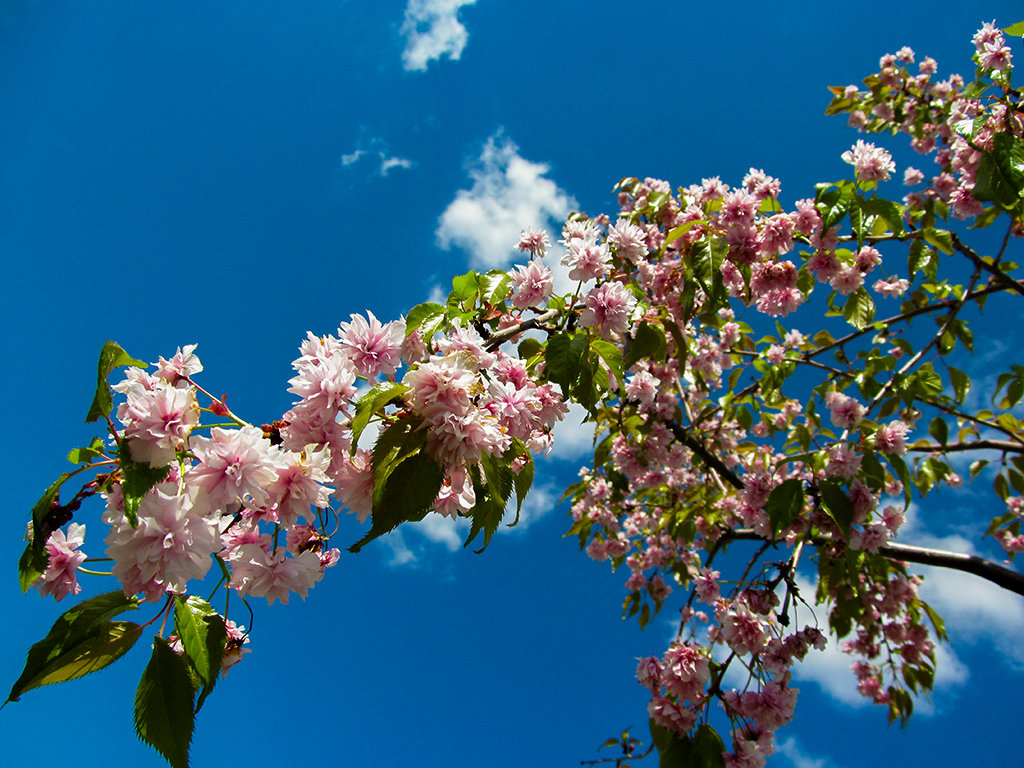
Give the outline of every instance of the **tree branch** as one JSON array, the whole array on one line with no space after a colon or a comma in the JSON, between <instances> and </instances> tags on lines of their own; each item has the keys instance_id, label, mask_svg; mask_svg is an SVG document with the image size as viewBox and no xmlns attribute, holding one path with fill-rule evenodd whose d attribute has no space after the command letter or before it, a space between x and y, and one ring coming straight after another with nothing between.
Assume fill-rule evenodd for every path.
<instances>
[{"instance_id":1,"label":"tree branch","mask_svg":"<svg viewBox=\"0 0 1024 768\"><path fill-rule=\"evenodd\" d=\"M879 547L878 554L890 559L958 570L978 576L1016 594L1024 596L1024 574L978 556L905 544L889 543ZM723 534L723 538L752 541L768 541L751 529L732 529ZM824 537L817 536L810 539L811 543L818 548L831 542Z\"/></svg>"},{"instance_id":2,"label":"tree branch","mask_svg":"<svg viewBox=\"0 0 1024 768\"><path fill-rule=\"evenodd\" d=\"M987 449L1024 454L1024 445L1013 442L982 439L974 441L953 443L949 443L945 445L935 444L929 444L923 445L917 444L906 447L908 451L932 453L943 453Z\"/></svg>"}]
</instances>

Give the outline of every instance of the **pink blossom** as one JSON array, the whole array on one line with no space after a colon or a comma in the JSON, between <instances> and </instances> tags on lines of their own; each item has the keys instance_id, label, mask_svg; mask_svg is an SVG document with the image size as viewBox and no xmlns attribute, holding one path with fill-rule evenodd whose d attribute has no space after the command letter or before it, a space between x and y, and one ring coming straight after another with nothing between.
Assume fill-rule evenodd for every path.
<instances>
[{"instance_id":1,"label":"pink blossom","mask_svg":"<svg viewBox=\"0 0 1024 768\"><path fill-rule=\"evenodd\" d=\"M573 238L567 245L567 251L560 262L569 268L569 279L585 282L606 276L611 265L611 253L606 244L599 244Z\"/></svg>"},{"instance_id":2,"label":"pink blossom","mask_svg":"<svg viewBox=\"0 0 1024 768\"><path fill-rule=\"evenodd\" d=\"M851 150L846 151L841 155L844 161L854 166L857 179L864 182L873 182L887 180L895 169L891 156L886 150L876 147L874 144L858 140Z\"/></svg>"},{"instance_id":3,"label":"pink blossom","mask_svg":"<svg viewBox=\"0 0 1024 768\"><path fill-rule=\"evenodd\" d=\"M139 462L147 462L154 466L164 466L172 461L179 447L183 446L189 435L199 420L199 408L193 387L172 387L159 383L152 389L139 390L129 389L126 401L119 408L117 414L119 420L126 425L125 434L132 459Z\"/></svg>"},{"instance_id":4,"label":"pink blossom","mask_svg":"<svg viewBox=\"0 0 1024 768\"><path fill-rule=\"evenodd\" d=\"M275 469L277 476L268 488L269 500L265 503L270 509L269 520L279 523L286 528L295 525L299 518L306 517L312 519L310 508L326 509L329 505L332 489L326 486L330 482L327 471L331 463L330 451L326 448L304 450L300 452L284 452Z\"/></svg>"},{"instance_id":5,"label":"pink blossom","mask_svg":"<svg viewBox=\"0 0 1024 768\"><path fill-rule=\"evenodd\" d=\"M538 260L532 260L526 265L517 265L510 273L514 291L511 302L516 308L525 309L531 307L540 306L546 301L553 291L552 273L550 269Z\"/></svg>"},{"instance_id":6,"label":"pink blossom","mask_svg":"<svg viewBox=\"0 0 1024 768\"><path fill-rule=\"evenodd\" d=\"M913 167L909 166L904 170L904 184L907 186L914 186L922 182L924 178L924 174L919 170Z\"/></svg>"},{"instance_id":7,"label":"pink blossom","mask_svg":"<svg viewBox=\"0 0 1024 768\"><path fill-rule=\"evenodd\" d=\"M370 451L359 448L353 456L343 455L333 468L332 480L337 487L337 494L342 504L351 513L355 513L360 523L364 522L372 511L373 499L373 477Z\"/></svg>"},{"instance_id":8,"label":"pink blossom","mask_svg":"<svg viewBox=\"0 0 1024 768\"><path fill-rule=\"evenodd\" d=\"M379 373L388 376L394 374L401 363L401 350L405 335L405 324L403 320L389 322L383 326L372 312L367 311L368 320L357 314L350 315L351 321L339 325L339 339L344 351L352 362L356 373L369 379L374 379Z\"/></svg>"},{"instance_id":9,"label":"pink blossom","mask_svg":"<svg viewBox=\"0 0 1024 768\"><path fill-rule=\"evenodd\" d=\"M615 249L619 257L629 262L636 263L643 259L647 254L646 236L642 228L626 219L619 218L614 227L609 229L607 240L608 244Z\"/></svg>"},{"instance_id":10,"label":"pink blossom","mask_svg":"<svg viewBox=\"0 0 1024 768\"><path fill-rule=\"evenodd\" d=\"M628 288L617 282L608 282L600 285L588 292L585 298L585 308L579 318L580 325L597 329L603 338L609 339L624 333L629 326L629 319L636 305L636 299Z\"/></svg>"},{"instance_id":11,"label":"pink blossom","mask_svg":"<svg viewBox=\"0 0 1024 768\"><path fill-rule=\"evenodd\" d=\"M550 241L547 232L541 229L531 228L522 232L520 239L516 247L520 252L528 252L535 256L543 256L550 245Z\"/></svg>"},{"instance_id":12,"label":"pink blossom","mask_svg":"<svg viewBox=\"0 0 1024 768\"><path fill-rule=\"evenodd\" d=\"M202 362L193 354L198 345L192 344L184 347L179 347L170 360L166 360L161 356L155 364L156 368L155 376L167 380L172 386L178 384L181 380L190 378L203 370Z\"/></svg>"},{"instance_id":13,"label":"pink blossom","mask_svg":"<svg viewBox=\"0 0 1024 768\"><path fill-rule=\"evenodd\" d=\"M112 571L121 583L127 596L143 591L149 601L156 601L166 592L185 594L189 579L203 579L210 567L212 554L221 548L216 530L189 497L158 486L143 497L137 513L137 526L133 528L119 509L109 503L104 520L112 527L106 539L106 554L115 561Z\"/></svg>"},{"instance_id":14,"label":"pink blossom","mask_svg":"<svg viewBox=\"0 0 1024 768\"><path fill-rule=\"evenodd\" d=\"M256 506L265 506L269 499L268 489L277 479L278 452L258 428L249 425L236 429L212 428L210 437L192 437L193 452L199 463L191 467L186 476L190 485L204 494L212 507L222 508L236 501L249 497Z\"/></svg>"},{"instance_id":15,"label":"pink blossom","mask_svg":"<svg viewBox=\"0 0 1024 768\"><path fill-rule=\"evenodd\" d=\"M44 572L33 584L39 591L41 596L52 595L58 602L68 595L76 595L83 591L77 580L77 570L87 558L86 554L78 549L84 544L85 525L70 523L66 534L60 529L53 530L45 545L47 556L47 566ZM31 522L28 527L31 532Z\"/></svg>"},{"instance_id":16,"label":"pink blossom","mask_svg":"<svg viewBox=\"0 0 1024 768\"><path fill-rule=\"evenodd\" d=\"M825 397L825 404L829 408L832 424L837 427L845 429L856 427L861 421L866 413L866 408L855 399L834 390L827 393Z\"/></svg>"},{"instance_id":17,"label":"pink blossom","mask_svg":"<svg viewBox=\"0 0 1024 768\"><path fill-rule=\"evenodd\" d=\"M279 599L284 605L289 602L290 593L294 592L304 599L310 589L322 576L323 571L319 556L309 549L294 557L289 556L283 546L274 555L255 545L243 545L232 559L232 573L231 584L240 594L266 598L271 605Z\"/></svg>"},{"instance_id":18,"label":"pink blossom","mask_svg":"<svg viewBox=\"0 0 1024 768\"><path fill-rule=\"evenodd\" d=\"M876 449L884 453L900 455L906 453L906 446L904 440L910 429L908 425L898 420L879 427L875 434L875 441Z\"/></svg>"},{"instance_id":19,"label":"pink blossom","mask_svg":"<svg viewBox=\"0 0 1024 768\"><path fill-rule=\"evenodd\" d=\"M876 281L873 287L874 291L887 298L890 298L902 296L909 287L908 280L900 278L892 278L894 279L884 280L880 279Z\"/></svg>"}]
</instances>

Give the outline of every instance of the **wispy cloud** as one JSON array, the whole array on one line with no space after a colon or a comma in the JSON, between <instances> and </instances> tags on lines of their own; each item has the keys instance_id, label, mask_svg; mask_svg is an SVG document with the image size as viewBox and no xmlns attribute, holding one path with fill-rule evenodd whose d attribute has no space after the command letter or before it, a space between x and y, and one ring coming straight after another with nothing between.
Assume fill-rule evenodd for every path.
<instances>
[{"instance_id":1,"label":"wispy cloud","mask_svg":"<svg viewBox=\"0 0 1024 768\"><path fill-rule=\"evenodd\" d=\"M430 62L447 56L453 60L459 60L468 40L468 30L457 18L459 9L463 6L475 4L476 0L409 0L400 32L407 40L402 56L404 68L411 71L425 71Z\"/></svg>"},{"instance_id":2,"label":"wispy cloud","mask_svg":"<svg viewBox=\"0 0 1024 768\"><path fill-rule=\"evenodd\" d=\"M455 245L464 249L469 255L474 266L488 268L507 267L514 257L514 249L522 230L527 228L549 226L552 219L561 220L577 206L577 202L546 175L550 169L548 165L529 161L520 156L518 147L500 131L487 140L480 155L467 169L473 184L469 190L460 190L441 216L437 234L439 245L446 250Z\"/></svg>"},{"instance_id":3,"label":"wispy cloud","mask_svg":"<svg viewBox=\"0 0 1024 768\"><path fill-rule=\"evenodd\" d=\"M802 747L794 737L788 737L776 745L776 753L786 757L790 762L794 768L835 768L835 764L831 760L824 758L812 757L806 753Z\"/></svg>"},{"instance_id":4,"label":"wispy cloud","mask_svg":"<svg viewBox=\"0 0 1024 768\"><path fill-rule=\"evenodd\" d=\"M375 173L385 178L393 168L409 169L414 166L414 161L391 154L387 144L383 139L375 137L367 140L360 139L355 149L349 153L342 154L340 158L340 164L342 168L347 168L358 163L364 158L372 158L372 163L377 166Z\"/></svg>"}]
</instances>

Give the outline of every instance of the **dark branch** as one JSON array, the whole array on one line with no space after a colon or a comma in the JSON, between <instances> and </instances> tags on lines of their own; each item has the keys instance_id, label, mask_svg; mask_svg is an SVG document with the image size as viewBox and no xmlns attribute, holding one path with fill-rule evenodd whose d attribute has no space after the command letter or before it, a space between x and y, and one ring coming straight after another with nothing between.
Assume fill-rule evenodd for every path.
<instances>
[{"instance_id":1,"label":"dark branch","mask_svg":"<svg viewBox=\"0 0 1024 768\"><path fill-rule=\"evenodd\" d=\"M931 453L943 453L987 449L1024 454L1024 444L993 440L983 439L974 441L951 443L944 445L938 444L914 445L908 446L907 451Z\"/></svg>"},{"instance_id":2,"label":"dark branch","mask_svg":"<svg viewBox=\"0 0 1024 768\"><path fill-rule=\"evenodd\" d=\"M978 576L1014 593L1024 596L1024 574L978 556L905 544L889 543L879 548L878 554L891 559L958 570ZM767 541L764 537L749 529L734 529L723 534L723 538L753 541ZM811 544L819 547L831 542L827 538L818 536L810 538Z\"/></svg>"}]
</instances>

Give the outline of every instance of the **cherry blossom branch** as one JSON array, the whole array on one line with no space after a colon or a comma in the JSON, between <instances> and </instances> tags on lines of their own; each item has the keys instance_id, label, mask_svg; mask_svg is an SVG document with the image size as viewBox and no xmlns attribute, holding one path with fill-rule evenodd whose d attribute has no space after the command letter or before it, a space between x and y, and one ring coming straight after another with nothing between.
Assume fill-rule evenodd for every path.
<instances>
[{"instance_id":1,"label":"cherry blossom branch","mask_svg":"<svg viewBox=\"0 0 1024 768\"><path fill-rule=\"evenodd\" d=\"M944 550L890 542L879 547L876 553L889 559L957 570L978 576L1016 594L1024 596L1024 574L978 556ZM751 541L769 541L765 537L750 529L731 529L723 534L722 538ZM808 539L812 545L819 547L835 543L823 536L813 536Z\"/></svg>"},{"instance_id":2,"label":"cherry blossom branch","mask_svg":"<svg viewBox=\"0 0 1024 768\"><path fill-rule=\"evenodd\" d=\"M561 311L554 307L534 317L505 329L496 332L487 337L485 346L488 351L494 351L508 340L525 331L542 327L543 323L557 318Z\"/></svg>"},{"instance_id":3,"label":"cherry blossom branch","mask_svg":"<svg viewBox=\"0 0 1024 768\"><path fill-rule=\"evenodd\" d=\"M986 262L978 253L962 242L956 233L951 233L951 237L954 248L959 251L974 263L977 267L990 273L999 281L1024 296L1024 284L1008 275L993 263ZM1003 246L1000 250L1000 255L1005 248L1008 237L1004 238Z\"/></svg>"},{"instance_id":4,"label":"cherry blossom branch","mask_svg":"<svg viewBox=\"0 0 1024 768\"><path fill-rule=\"evenodd\" d=\"M945 445L935 444L918 444L907 446L908 451L928 453L945 453L987 449L1024 454L1024 445L1007 441L1002 441L984 439L974 441L951 443Z\"/></svg>"}]
</instances>

